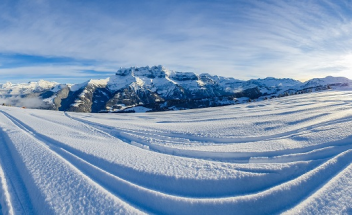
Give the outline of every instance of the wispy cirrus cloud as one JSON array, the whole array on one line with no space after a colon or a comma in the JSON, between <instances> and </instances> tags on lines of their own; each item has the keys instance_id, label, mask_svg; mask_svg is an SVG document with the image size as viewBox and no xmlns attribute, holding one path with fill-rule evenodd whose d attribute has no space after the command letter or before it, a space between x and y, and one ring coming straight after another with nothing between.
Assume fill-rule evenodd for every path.
<instances>
[{"instance_id":1,"label":"wispy cirrus cloud","mask_svg":"<svg viewBox=\"0 0 352 215\"><path fill-rule=\"evenodd\" d=\"M32 73L37 77L57 79L68 78L79 80L93 77L102 77L122 66L139 66L163 64L171 69L208 73L245 79L270 76L304 79L329 75L342 75L349 76L352 66L352 9L349 1L318 0L302 1L262 1L256 0L244 1L167 1L155 0L149 1L133 0L128 2L103 0L98 2L94 1L48 1L44 0L32 1L5 1L0 4L0 53L7 54L10 58L0 58L0 68L1 80L7 78L13 80L17 79L15 75L9 77L9 74L17 74L23 78ZM18 56L33 56L32 61L20 64L21 60ZM41 62L42 59L62 59L57 62ZM8 60L19 61L9 68Z\"/></svg>"}]
</instances>

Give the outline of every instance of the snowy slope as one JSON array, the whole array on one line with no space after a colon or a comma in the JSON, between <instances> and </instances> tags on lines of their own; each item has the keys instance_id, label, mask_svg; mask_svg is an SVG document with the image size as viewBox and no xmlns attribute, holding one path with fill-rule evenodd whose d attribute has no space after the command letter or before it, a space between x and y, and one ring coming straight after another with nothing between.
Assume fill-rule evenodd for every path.
<instances>
[{"instance_id":1,"label":"snowy slope","mask_svg":"<svg viewBox=\"0 0 352 215\"><path fill-rule=\"evenodd\" d=\"M98 213L129 214L153 213L160 214L271 214L279 213L294 214L351 214L352 183L350 179L352 174L352 91L342 91L330 90L232 106L159 113L143 113L124 115L56 112L52 111L23 109L12 107L0 107L0 203L2 212L12 214L36 213L41 214L94 214Z\"/></svg>"}]
</instances>

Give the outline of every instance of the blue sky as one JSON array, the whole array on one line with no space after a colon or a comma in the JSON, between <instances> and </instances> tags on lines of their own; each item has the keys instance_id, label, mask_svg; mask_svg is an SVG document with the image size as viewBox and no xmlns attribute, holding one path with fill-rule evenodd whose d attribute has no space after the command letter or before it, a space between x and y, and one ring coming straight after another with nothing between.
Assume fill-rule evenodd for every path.
<instances>
[{"instance_id":1,"label":"blue sky","mask_svg":"<svg viewBox=\"0 0 352 215\"><path fill-rule=\"evenodd\" d=\"M7 81L18 82L31 81L43 79L67 83L82 82L91 78L105 78L113 74L119 67L163 65L170 69L180 71L204 72L246 80L253 78L276 77L280 78L287 77L304 80L314 77L324 77L328 75L352 77L352 0L221 0L217 1L203 0L109 0L77 0L73 1L63 0L58 1L34 0L1 0L0 5L0 84Z\"/></svg>"}]
</instances>

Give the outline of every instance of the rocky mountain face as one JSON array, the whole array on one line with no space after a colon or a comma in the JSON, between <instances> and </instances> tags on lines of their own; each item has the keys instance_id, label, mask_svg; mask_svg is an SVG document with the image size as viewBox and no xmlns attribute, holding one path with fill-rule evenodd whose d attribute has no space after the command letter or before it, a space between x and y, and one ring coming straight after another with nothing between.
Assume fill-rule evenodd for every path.
<instances>
[{"instance_id":1,"label":"rocky mountain face","mask_svg":"<svg viewBox=\"0 0 352 215\"><path fill-rule=\"evenodd\" d=\"M114 75L106 79L92 80L79 84L61 84L53 82L42 81L23 84L0 84L0 102L6 104L63 111L86 112L135 112L176 110L227 105L284 96L301 93L327 89L333 87L352 86L352 81L346 78L327 77L322 79L313 79L303 83L292 79L278 79L269 77L264 79L256 79L245 81L207 74L206 73L198 75L190 72L180 72L170 71L160 65L151 67L135 67L119 69Z\"/></svg>"}]
</instances>

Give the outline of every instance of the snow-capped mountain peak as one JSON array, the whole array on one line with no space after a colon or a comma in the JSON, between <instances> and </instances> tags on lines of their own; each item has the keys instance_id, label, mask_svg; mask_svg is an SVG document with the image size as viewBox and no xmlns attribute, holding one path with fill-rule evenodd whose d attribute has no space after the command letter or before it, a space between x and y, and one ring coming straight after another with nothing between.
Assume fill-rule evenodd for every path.
<instances>
[{"instance_id":1,"label":"snow-capped mountain peak","mask_svg":"<svg viewBox=\"0 0 352 215\"><path fill-rule=\"evenodd\" d=\"M0 89L1 87L2 91L6 91L10 94L13 95L19 95L33 93L39 92L52 89L53 88L60 83L55 82L52 82L43 80L40 80L36 82L31 82L18 84L14 84L10 82L8 82L4 84L0 85ZM1 93L3 94L5 92Z\"/></svg>"},{"instance_id":2,"label":"snow-capped mountain peak","mask_svg":"<svg viewBox=\"0 0 352 215\"><path fill-rule=\"evenodd\" d=\"M191 72L181 72L169 70L160 65L155 66L120 68L115 74L108 78L99 80L91 79L85 82L78 84L61 84L41 80L37 82L31 82L24 84L16 84L8 83L0 85L0 97L19 96L37 97L47 103L50 109L84 112L97 112L104 111L113 112L132 109L137 106L143 106L145 110L151 110L156 111L194 108L214 106L234 104L240 101L247 101L255 99L263 99L300 93L309 92L316 90L329 89L333 87L352 85L352 81L346 78L340 77L330 77L313 79L303 83L294 79L269 77L261 79L253 79L244 81L229 77L225 77L204 73L198 74Z\"/></svg>"},{"instance_id":3,"label":"snow-capped mountain peak","mask_svg":"<svg viewBox=\"0 0 352 215\"><path fill-rule=\"evenodd\" d=\"M324 78L314 78L303 83L304 84L300 87L302 88L306 88L320 86L332 85L333 86L344 86L351 85L352 83L352 81L347 78L343 77L338 77L328 76Z\"/></svg>"}]
</instances>

